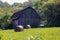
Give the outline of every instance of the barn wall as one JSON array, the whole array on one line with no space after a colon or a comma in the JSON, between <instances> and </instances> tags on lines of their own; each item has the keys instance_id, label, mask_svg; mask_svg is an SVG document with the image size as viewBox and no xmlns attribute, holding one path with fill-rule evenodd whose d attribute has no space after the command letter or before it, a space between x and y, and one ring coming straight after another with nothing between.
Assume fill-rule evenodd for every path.
<instances>
[{"instance_id":1,"label":"barn wall","mask_svg":"<svg viewBox=\"0 0 60 40\"><path fill-rule=\"evenodd\" d=\"M25 26L28 25L39 25L41 20L40 21L40 16L36 13L37 12L32 9L27 9L27 10L20 12L21 14L17 20L14 20L14 23L16 26L21 25ZM19 13L18 11L17 15L19 15Z\"/></svg>"},{"instance_id":2,"label":"barn wall","mask_svg":"<svg viewBox=\"0 0 60 40\"><path fill-rule=\"evenodd\" d=\"M16 25L14 26L18 26L18 20L14 20L13 23L14 24Z\"/></svg>"},{"instance_id":3,"label":"barn wall","mask_svg":"<svg viewBox=\"0 0 60 40\"><path fill-rule=\"evenodd\" d=\"M18 26L19 25L24 25L22 26L29 25L34 25L32 24L39 25L40 23L40 19L37 14L37 12L36 14L33 10L29 9L23 12L22 13L22 14L18 20L19 20Z\"/></svg>"}]
</instances>

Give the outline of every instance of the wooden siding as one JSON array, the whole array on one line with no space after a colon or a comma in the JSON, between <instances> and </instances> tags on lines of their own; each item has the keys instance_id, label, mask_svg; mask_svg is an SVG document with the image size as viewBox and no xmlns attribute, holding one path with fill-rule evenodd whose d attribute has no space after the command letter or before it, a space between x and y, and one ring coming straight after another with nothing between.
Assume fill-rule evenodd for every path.
<instances>
[{"instance_id":1,"label":"wooden siding","mask_svg":"<svg viewBox=\"0 0 60 40\"><path fill-rule=\"evenodd\" d=\"M40 25L41 18L40 17L34 9L30 8L26 9L24 11L15 13L14 17L15 15L15 18L19 18L16 20L14 20L14 22L16 26L21 25L25 26L28 25ZM13 16L12 18L14 18Z\"/></svg>"}]
</instances>

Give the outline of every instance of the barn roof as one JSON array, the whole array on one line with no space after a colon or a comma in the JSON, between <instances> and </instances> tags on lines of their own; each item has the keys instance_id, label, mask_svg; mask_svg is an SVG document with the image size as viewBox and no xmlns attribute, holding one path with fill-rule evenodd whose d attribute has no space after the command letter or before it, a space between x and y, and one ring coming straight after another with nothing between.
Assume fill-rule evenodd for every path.
<instances>
[{"instance_id":1,"label":"barn roof","mask_svg":"<svg viewBox=\"0 0 60 40\"><path fill-rule=\"evenodd\" d=\"M18 19L23 13L22 12L28 9L32 9L33 11L37 13L33 8L29 6L29 7L26 8L22 10L20 10L14 13L11 17L12 20ZM40 15L39 17L41 18Z\"/></svg>"}]
</instances>

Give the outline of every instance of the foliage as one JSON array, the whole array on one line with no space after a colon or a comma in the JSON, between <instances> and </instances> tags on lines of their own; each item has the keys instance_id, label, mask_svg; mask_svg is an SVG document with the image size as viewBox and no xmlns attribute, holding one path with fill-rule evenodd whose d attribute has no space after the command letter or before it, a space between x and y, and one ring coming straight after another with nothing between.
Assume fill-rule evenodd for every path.
<instances>
[{"instance_id":1,"label":"foliage","mask_svg":"<svg viewBox=\"0 0 60 40\"><path fill-rule=\"evenodd\" d=\"M6 26L7 28L10 23L9 16L9 15L6 14L3 18L0 19L1 28L4 29L5 29Z\"/></svg>"},{"instance_id":2,"label":"foliage","mask_svg":"<svg viewBox=\"0 0 60 40\"><path fill-rule=\"evenodd\" d=\"M15 12L21 9L23 9L18 7L13 7L13 6L8 4L7 2L3 3L4 2L0 1L0 28L5 29L5 27L9 26L11 23L11 19L10 18L13 14ZM2 5L2 6L1 7L1 5Z\"/></svg>"},{"instance_id":3,"label":"foliage","mask_svg":"<svg viewBox=\"0 0 60 40\"><path fill-rule=\"evenodd\" d=\"M53 27L51 26L55 27L56 25L56 27L60 26L60 17L59 19L60 15L60 1L58 0L53 0L55 1L49 0L50 1L46 2L45 6L47 9L46 11L45 9L44 16L45 14L45 18L47 21L46 26Z\"/></svg>"}]
</instances>

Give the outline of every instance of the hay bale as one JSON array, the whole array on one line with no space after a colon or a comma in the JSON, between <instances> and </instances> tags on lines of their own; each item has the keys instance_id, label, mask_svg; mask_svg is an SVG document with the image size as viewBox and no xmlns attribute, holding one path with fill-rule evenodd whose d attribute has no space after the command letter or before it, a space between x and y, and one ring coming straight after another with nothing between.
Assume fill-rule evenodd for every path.
<instances>
[{"instance_id":1,"label":"hay bale","mask_svg":"<svg viewBox=\"0 0 60 40\"><path fill-rule=\"evenodd\" d=\"M15 28L15 32L25 31L24 30L24 29L22 25L20 25Z\"/></svg>"},{"instance_id":2,"label":"hay bale","mask_svg":"<svg viewBox=\"0 0 60 40\"><path fill-rule=\"evenodd\" d=\"M29 25L27 25L27 28L31 28L31 26Z\"/></svg>"}]
</instances>

